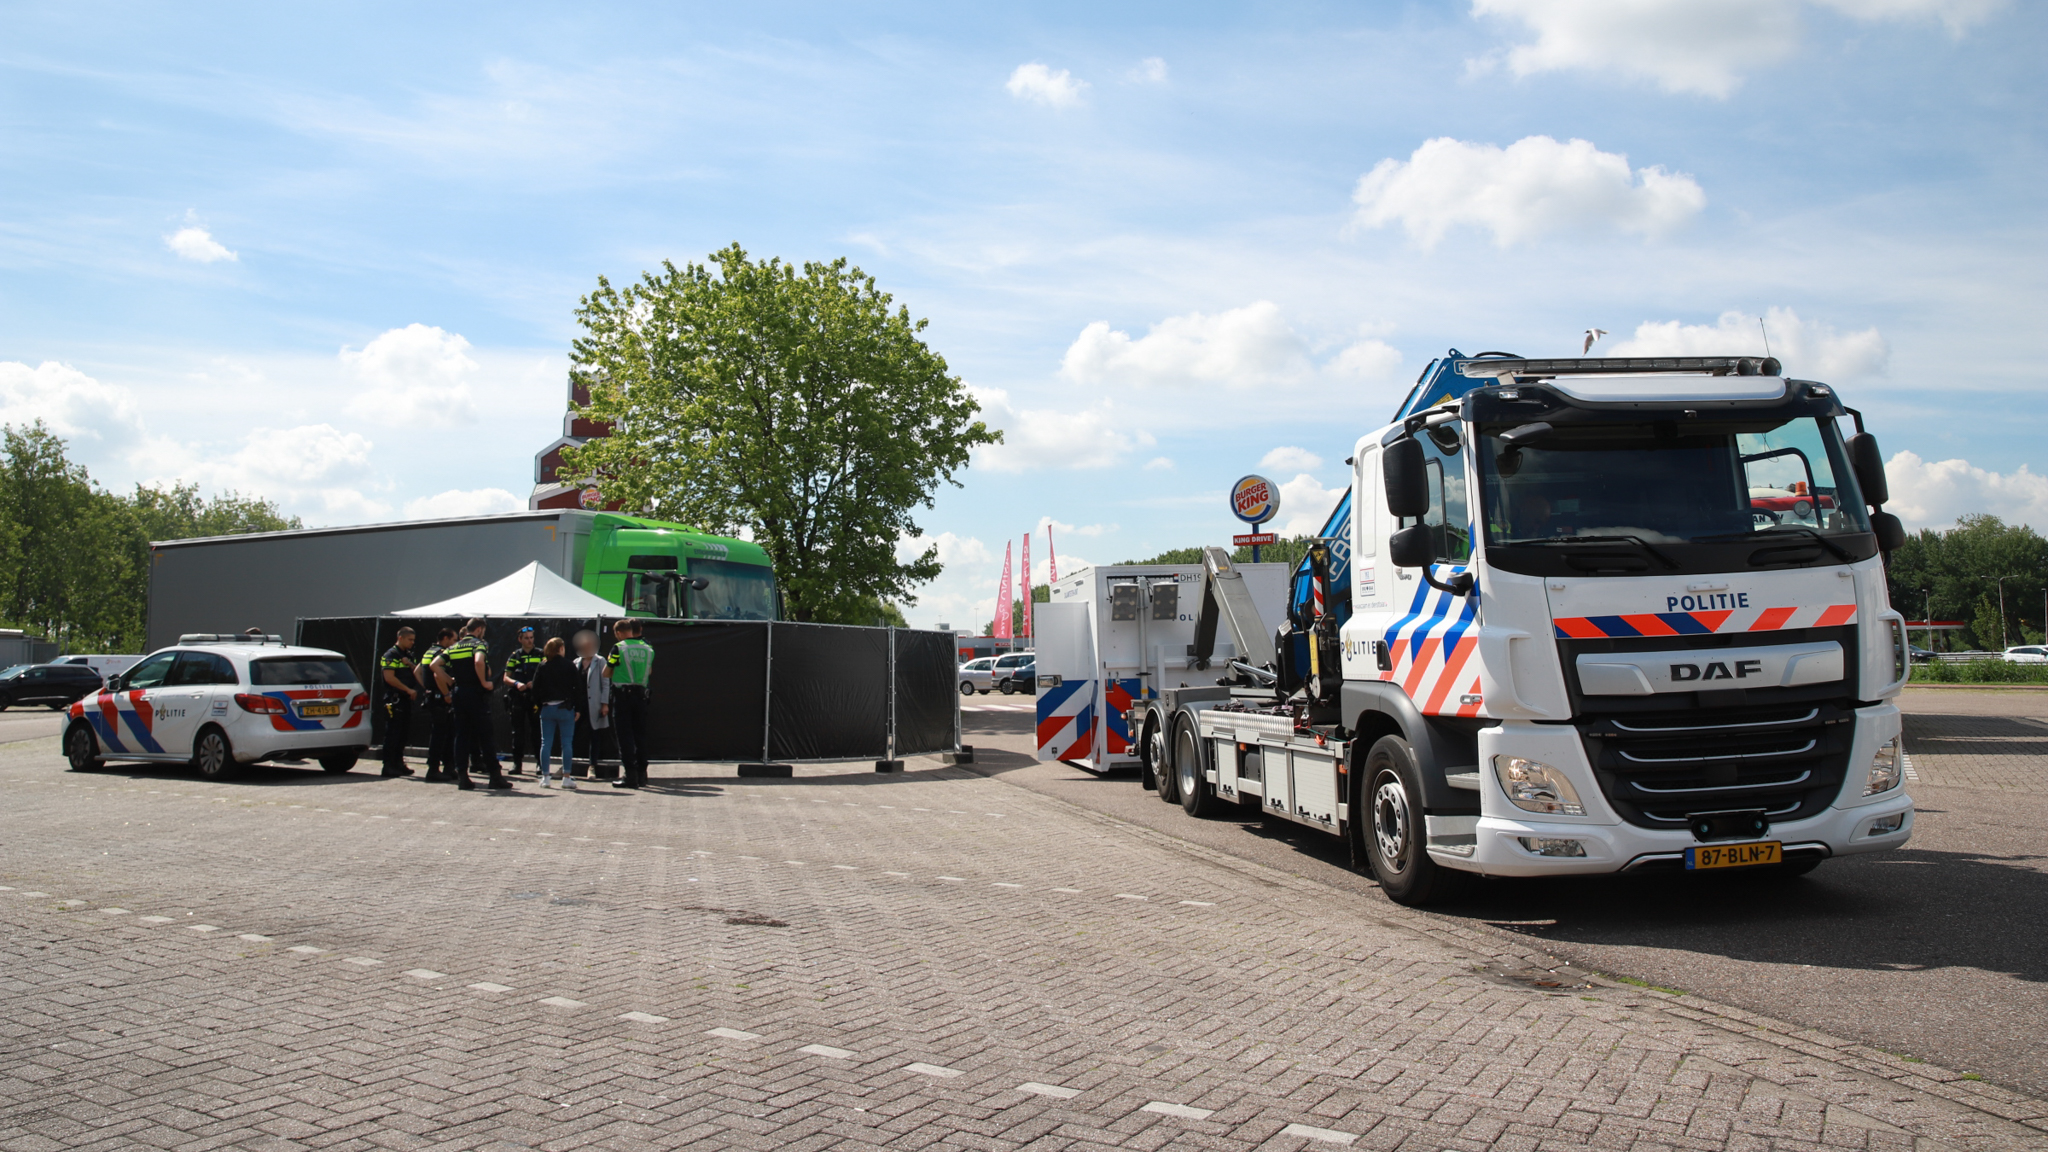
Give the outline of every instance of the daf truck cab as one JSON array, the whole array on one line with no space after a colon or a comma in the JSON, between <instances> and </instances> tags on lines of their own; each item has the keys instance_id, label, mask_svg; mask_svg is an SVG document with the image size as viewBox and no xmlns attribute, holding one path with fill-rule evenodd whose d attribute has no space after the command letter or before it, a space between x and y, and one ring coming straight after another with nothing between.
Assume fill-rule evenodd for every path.
<instances>
[{"instance_id":1,"label":"daf truck cab","mask_svg":"<svg viewBox=\"0 0 2048 1152\"><path fill-rule=\"evenodd\" d=\"M1902 542L1875 441L1828 384L1786 378L1771 358L1532 359L1453 355L1430 371L1393 423L1356 441L1349 535L1314 549L1315 604L1280 634L1270 690L1245 677L1221 700L1213 687L1150 703L1159 783L1193 813L1232 799L1343 835L1393 899L1421 904L1448 892L1461 877L1744 868L1796 876L1832 857L1896 848L1910 837L1914 805L1903 789L1896 696L1909 675L1903 618L1888 605L1882 555ZM1330 552L1349 551L1343 584L1329 583Z\"/></svg>"}]
</instances>

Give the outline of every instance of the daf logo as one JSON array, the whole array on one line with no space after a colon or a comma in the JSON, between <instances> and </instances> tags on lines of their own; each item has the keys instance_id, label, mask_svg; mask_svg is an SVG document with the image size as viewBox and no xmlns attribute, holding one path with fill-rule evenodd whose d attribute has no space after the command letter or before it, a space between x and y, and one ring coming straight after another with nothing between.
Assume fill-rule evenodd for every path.
<instances>
[{"instance_id":1,"label":"daf logo","mask_svg":"<svg viewBox=\"0 0 2048 1152\"><path fill-rule=\"evenodd\" d=\"M1754 674L1761 674L1761 661L1753 659L1735 660L1732 674L1727 663L1717 661L1708 663L1703 667L1697 664L1676 663L1669 665L1672 681L1706 681L1745 678Z\"/></svg>"}]
</instances>

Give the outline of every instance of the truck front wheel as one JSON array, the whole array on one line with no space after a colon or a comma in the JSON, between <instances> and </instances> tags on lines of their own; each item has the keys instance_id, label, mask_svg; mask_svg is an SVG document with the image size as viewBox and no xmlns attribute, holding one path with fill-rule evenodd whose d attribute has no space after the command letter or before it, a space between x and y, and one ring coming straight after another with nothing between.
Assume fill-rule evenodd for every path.
<instances>
[{"instance_id":1,"label":"truck front wheel","mask_svg":"<svg viewBox=\"0 0 2048 1152\"><path fill-rule=\"evenodd\" d=\"M1366 850L1374 875L1389 898L1402 905L1421 906L1446 897L1461 877L1437 865L1425 851L1426 831L1419 774L1411 746L1399 736L1385 736L1375 743L1367 756L1362 797L1367 822L1362 829Z\"/></svg>"},{"instance_id":2,"label":"truck front wheel","mask_svg":"<svg viewBox=\"0 0 2048 1152\"><path fill-rule=\"evenodd\" d=\"M1141 788L1147 791L1157 791L1160 787L1160 775L1167 771L1169 759L1163 727L1155 716L1148 716L1142 748L1141 771Z\"/></svg>"}]
</instances>

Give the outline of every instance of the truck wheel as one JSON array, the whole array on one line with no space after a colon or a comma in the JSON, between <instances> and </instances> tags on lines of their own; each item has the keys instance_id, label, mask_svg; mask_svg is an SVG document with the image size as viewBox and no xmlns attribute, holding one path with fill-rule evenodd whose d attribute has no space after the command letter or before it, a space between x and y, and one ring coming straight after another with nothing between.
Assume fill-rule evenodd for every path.
<instances>
[{"instance_id":1,"label":"truck wheel","mask_svg":"<svg viewBox=\"0 0 2048 1152\"><path fill-rule=\"evenodd\" d=\"M1207 780L1199 741L1193 727L1183 723L1176 731L1175 775L1181 806L1188 815L1198 818L1207 818L1216 814L1220 807L1214 798L1211 786Z\"/></svg>"},{"instance_id":2,"label":"truck wheel","mask_svg":"<svg viewBox=\"0 0 2048 1152\"><path fill-rule=\"evenodd\" d=\"M221 730L210 727L201 732L195 743L192 763L202 777L211 780L225 779L233 775L237 768L229 740Z\"/></svg>"},{"instance_id":3,"label":"truck wheel","mask_svg":"<svg viewBox=\"0 0 2048 1152\"><path fill-rule=\"evenodd\" d=\"M74 725L66 735L65 748L70 770L82 772L96 770L103 766L104 760L99 757L95 736L88 725L80 723Z\"/></svg>"},{"instance_id":4,"label":"truck wheel","mask_svg":"<svg viewBox=\"0 0 2048 1152\"><path fill-rule=\"evenodd\" d=\"M1178 733L1184 722L1169 717L1165 724L1172 728L1173 735L1169 736L1163 726L1159 735L1159 759L1154 772L1158 798L1167 803L1178 804L1180 800L1176 762Z\"/></svg>"},{"instance_id":5,"label":"truck wheel","mask_svg":"<svg viewBox=\"0 0 2048 1152\"><path fill-rule=\"evenodd\" d=\"M1411 746L1399 736L1386 736L1375 742L1367 757L1363 797L1367 822L1362 831L1373 872L1387 896L1398 904L1422 906L1447 896L1461 878L1436 864L1425 851L1426 829L1419 776Z\"/></svg>"},{"instance_id":6,"label":"truck wheel","mask_svg":"<svg viewBox=\"0 0 2048 1152\"><path fill-rule=\"evenodd\" d=\"M1141 767L1141 786L1143 790L1156 791L1161 787L1160 777L1168 768L1169 756L1166 739L1161 725L1155 716L1148 716L1142 748Z\"/></svg>"},{"instance_id":7,"label":"truck wheel","mask_svg":"<svg viewBox=\"0 0 2048 1152\"><path fill-rule=\"evenodd\" d=\"M358 764L359 756L356 752L346 752L319 757L318 761L324 771L333 774L346 773Z\"/></svg>"}]
</instances>

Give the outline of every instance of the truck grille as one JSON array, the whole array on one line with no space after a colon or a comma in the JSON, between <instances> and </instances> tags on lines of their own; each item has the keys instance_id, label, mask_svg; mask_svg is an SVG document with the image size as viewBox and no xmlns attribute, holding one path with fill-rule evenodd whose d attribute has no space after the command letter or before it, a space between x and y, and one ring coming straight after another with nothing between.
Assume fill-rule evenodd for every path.
<instances>
[{"instance_id":1,"label":"truck grille","mask_svg":"<svg viewBox=\"0 0 2048 1152\"><path fill-rule=\"evenodd\" d=\"M1773 824L1807 818L1825 809L1839 793L1845 774L1853 731L1853 713L1846 702L1825 701L1722 710L1697 709L1636 713L1583 720L1577 725L1604 795L1625 821L1648 828L1685 828L1690 813L1762 809Z\"/></svg>"}]
</instances>

